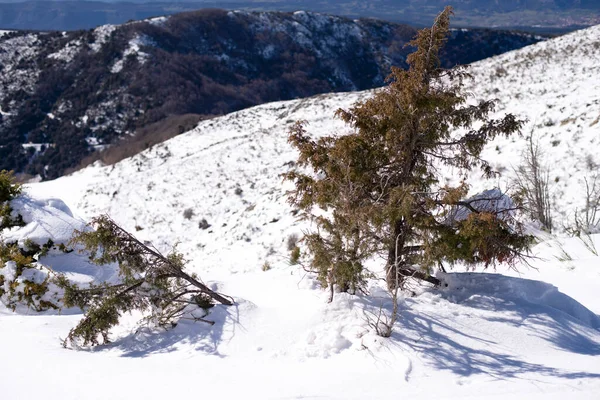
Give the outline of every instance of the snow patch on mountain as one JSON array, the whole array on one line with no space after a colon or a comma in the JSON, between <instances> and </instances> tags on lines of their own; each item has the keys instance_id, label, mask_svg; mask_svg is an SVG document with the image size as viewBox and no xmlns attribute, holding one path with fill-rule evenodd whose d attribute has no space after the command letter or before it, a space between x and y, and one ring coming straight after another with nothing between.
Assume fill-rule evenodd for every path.
<instances>
[{"instance_id":1,"label":"snow patch on mountain","mask_svg":"<svg viewBox=\"0 0 600 400\"><path fill-rule=\"evenodd\" d=\"M252 24L252 29L257 31L272 30L283 32L292 36L297 43L302 46L315 49L316 54L319 56L330 53L335 52L334 48L339 46L344 43L355 40L357 41L363 38L363 32L359 23L349 23L346 19L329 15L314 13L309 13L305 11L297 11L292 14L292 19L281 19L279 15L267 12L259 13L257 18ZM245 16L252 15L248 12L244 11L231 11L230 16L240 15ZM326 27L331 27L331 32L327 35L320 34Z\"/></svg>"},{"instance_id":2,"label":"snow patch on mountain","mask_svg":"<svg viewBox=\"0 0 600 400\"><path fill-rule=\"evenodd\" d=\"M36 46L38 39L33 35L24 35L4 40L2 47L4 51L0 52L0 65L4 66L0 77L0 85L4 88L0 92L0 102L4 99L6 92L11 92L20 89L26 92L31 92L40 72L36 70L25 70L17 68L19 63L31 63L37 52Z\"/></svg>"},{"instance_id":3,"label":"snow patch on mountain","mask_svg":"<svg viewBox=\"0 0 600 400\"><path fill-rule=\"evenodd\" d=\"M93 43L89 44L89 47L93 50L91 51L97 52L101 49L102 45L108 41L110 36L118 27L117 25L106 24L108 25L103 25L93 30L94 39L95 39Z\"/></svg>"},{"instance_id":4,"label":"snow patch on mountain","mask_svg":"<svg viewBox=\"0 0 600 400\"><path fill-rule=\"evenodd\" d=\"M46 57L69 62L81 51L82 44L82 40L75 40L68 43L58 51L50 54Z\"/></svg>"},{"instance_id":5,"label":"snow patch on mountain","mask_svg":"<svg viewBox=\"0 0 600 400\"><path fill-rule=\"evenodd\" d=\"M160 16L158 17L150 18L145 21L147 21L152 24L154 25L158 25L159 26L165 23L169 18L169 16Z\"/></svg>"},{"instance_id":6,"label":"snow patch on mountain","mask_svg":"<svg viewBox=\"0 0 600 400\"><path fill-rule=\"evenodd\" d=\"M111 72L116 74L120 72L123 68L123 64L128 56L132 55L136 57L139 63L143 64L147 61L150 56L146 53L141 50L142 47L145 46L153 45L153 42L147 37L143 35L138 35L136 34L133 39L130 40L127 48L124 50L122 58L116 61L111 68Z\"/></svg>"}]
</instances>

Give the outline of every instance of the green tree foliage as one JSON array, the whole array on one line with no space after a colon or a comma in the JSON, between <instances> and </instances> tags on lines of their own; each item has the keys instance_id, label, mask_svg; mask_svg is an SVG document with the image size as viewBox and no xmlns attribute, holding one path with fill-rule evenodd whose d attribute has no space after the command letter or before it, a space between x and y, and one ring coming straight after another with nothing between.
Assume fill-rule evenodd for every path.
<instances>
[{"instance_id":1,"label":"green tree foliage","mask_svg":"<svg viewBox=\"0 0 600 400\"><path fill-rule=\"evenodd\" d=\"M20 305L39 312L59 308L59 300L56 286L51 285L52 271L44 266L37 264L37 259L41 254L33 250L29 250L19 247L17 243L6 244L0 241L0 301L8 308L15 311Z\"/></svg>"},{"instance_id":2,"label":"green tree foliage","mask_svg":"<svg viewBox=\"0 0 600 400\"><path fill-rule=\"evenodd\" d=\"M12 172L1 170L0 173L0 231L13 226L19 226L23 225L22 217L20 215L16 216L12 216L12 208L9 202L20 195L22 190L21 185L15 182Z\"/></svg>"},{"instance_id":3,"label":"green tree foliage","mask_svg":"<svg viewBox=\"0 0 600 400\"><path fill-rule=\"evenodd\" d=\"M51 275L49 269L37 263L37 259L46 253L53 244L50 242L41 247L29 239L22 244L16 243L6 243L0 239L0 302L14 311L21 305L36 311L44 311L50 309L57 309L58 300L55 288L50 285ZM13 212L11 201L18 197L22 191L21 185L15 182L12 172L1 170L0 175L0 233L4 230L12 227L23 226L24 222L21 215Z\"/></svg>"},{"instance_id":4,"label":"green tree foliage","mask_svg":"<svg viewBox=\"0 0 600 400\"><path fill-rule=\"evenodd\" d=\"M9 201L13 199L21 193L21 186L14 182L14 178L12 173L3 169L0 173L0 202L5 202Z\"/></svg>"},{"instance_id":5,"label":"green tree foliage","mask_svg":"<svg viewBox=\"0 0 600 400\"><path fill-rule=\"evenodd\" d=\"M104 283L82 288L70 282L63 276L57 277L58 285L65 290L63 301L66 307L78 306L85 311L85 315L78 325L71 330L63 343L64 345L85 346L109 342L109 330L118 324L120 316L125 312L136 310L142 311L146 316L144 321L157 326L174 326L180 318L186 318L213 323L203 318L208 314L207 309L218 303L229 305L233 304L232 300L212 290L204 284L193 274L189 274L184 271L185 262L181 254L174 251L166 256L141 242L120 227L106 215L91 220L94 230L75 232L72 243L90 252L90 259L99 265L118 263L120 280L118 283Z\"/></svg>"},{"instance_id":6,"label":"green tree foliage","mask_svg":"<svg viewBox=\"0 0 600 400\"><path fill-rule=\"evenodd\" d=\"M338 285L342 291L359 291L370 276L363 263L377 255L387 260L386 267L388 286L393 289L401 285L409 276L440 284L432 275L435 268L443 262L490 266L500 262L514 263L522 257L530 242L530 238L522 234L517 223L507 217L510 211L476 207L471 200L464 200L469 188L464 181L470 171L479 167L488 178L495 174L489 164L479 157L486 143L498 136L507 136L519 132L523 122L509 114L500 119L489 118L495 106L495 100L482 101L477 104L467 104L462 82L469 77L464 67L456 67L449 70L440 68L439 52L446 41L452 9L448 6L437 18L431 28L421 30L410 44L417 48L408 58L409 69L392 68L388 86L378 91L369 99L358 103L348 110L338 110L336 115L353 128L353 133L342 136L328 136L315 140L310 137L301 121L290 130L289 141L300 151L298 166L312 170L309 174L298 170L287 173L285 177L295 183L295 189L290 196L290 203L302 210L303 217L315 222L317 229L304 238L310 257L308 267L317 273L322 285ZM464 180L458 186L442 186L440 170L451 168ZM450 221L448 216L460 208L467 211L465 218Z\"/></svg>"}]
</instances>

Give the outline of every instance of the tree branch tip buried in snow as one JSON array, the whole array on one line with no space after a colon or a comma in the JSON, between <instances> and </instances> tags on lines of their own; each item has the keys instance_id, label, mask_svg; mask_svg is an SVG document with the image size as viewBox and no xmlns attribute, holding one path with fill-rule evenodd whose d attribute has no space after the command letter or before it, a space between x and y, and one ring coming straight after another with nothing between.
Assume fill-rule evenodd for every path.
<instances>
[{"instance_id":1,"label":"tree branch tip buried in snow","mask_svg":"<svg viewBox=\"0 0 600 400\"><path fill-rule=\"evenodd\" d=\"M155 248L143 243L117 224L107 214L92 219L91 230L75 232L71 244L80 246L81 250L90 253L90 258L95 264L104 265L114 263L118 264L120 281L114 284L106 282L81 288L62 277L58 278L59 285L65 290L64 303L67 307L77 306L86 312L78 325L72 329L62 345L77 348L109 342L109 330L117 324L122 313L134 310L142 311L145 315L141 322L154 326L168 327L175 326L180 319L199 321L212 325L216 322L204 318L216 303L229 306L234 304L233 298L219 293L211 289L199 280L195 275L185 272L183 255L174 251L165 256ZM204 314L201 318L192 313L201 308Z\"/></svg>"}]
</instances>

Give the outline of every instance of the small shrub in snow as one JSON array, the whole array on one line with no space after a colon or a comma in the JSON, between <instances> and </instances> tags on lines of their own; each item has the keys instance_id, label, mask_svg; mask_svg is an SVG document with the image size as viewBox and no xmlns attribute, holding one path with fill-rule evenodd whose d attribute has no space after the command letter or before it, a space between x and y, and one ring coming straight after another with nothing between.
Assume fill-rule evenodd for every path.
<instances>
[{"instance_id":1,"label":"small shrub in snow","mask_svg":"<svg viewBox=\"0 0 600 400\"><path fill-rule=\"evenodd\" d=\"M379 336L383 337L388 338L392 335L394 323L395 323L398 315L397 310L397 299L394 295L395 306L393 311L389 317L383 307L383 304L381 304L376 312L371 312L369 311L365 312L365 318L367 323L375 332Z\"/></svg>"},{"instance_id":2,"label":"small shrub in snow","mask_svg":"<svg viewBox=\"0 0 600 400\"><path fill-rule=\"evenodd\" d=\"M194 210L192 208L188 208L183 212L183 216L186 220L190 220L194 215Z\"/></svg>"},{"instance_id":3,"label":"small shrub in snow","mask_svg":"<svg viewBox=\"0 0 600 400\"><path fill-rule=\"evenodd\" d=\"M41 246L30 240L26 240L21 247L18 243L8 243L0 242L0 302L14 311L20 306L27 307L37 311L41 311L58 308L58 293L55 286L51 286L51 271L45 267L37 264L37 258L46 254L54 244L50 241ZM0 171L0 232L7 228L24 225L21 215L14 215L10 202L21 194L21 186L14 182L12 174L6 171Z\"/></svg>"},{"instance_id":4,"label":"small shrub in snow","mask_svg":"<svg viewBox=\"0 0 600 400\"><path fill-rule=\"evenodd\" d=\"M0 173L0 202L6 202L12 200L20 194L22 189L20 185L15 182L13 175L10 171L2 170Z\"/></svg>"},{"instance_id":5,"label":"small shrub in snow","mask_svg":"<svg viewBox=\"0 0 600 400\"><path fill-rule=\"evenodd\" d=\"M272 267L271 266L269 262L267 261L266 260L263 264L261 269L266 272L267 271L271 270Z\"/></svg>"},{"instance_id":6,"label":"small shrub in snow","mask_svg":"<svg viewBox=\"0 0 600 400\"><path fill-rule=\"evenodd\" d=\"M516 187L520 201L529 213L532 219L540 222L543 228L551 233L553 227L551 214L553 205L551 195L550 197L549 170L548 166L544 164L542 151L538 143L534 141L532 134L528 138L528 147L522 154L521 164L515 171L516 177L514 183Z\"/></svg>"},{"instance_id":7,"label":"small shrub in snow","mask_svg":"<svg viewBox=\"0 0 600 400\"><path fill-rule=\"evenodd\" d=\"M295 246L290 252L290 263L291 265L295 265L299 263L300 261L301 252L299 247L297 246Z\"/></svg>"},{"instance_id":8,"label":"small shrub in snow","mask_svg":"<svg viewBox=\"0 0 600 400\"><path fill-rule=\"evenodd\" d=\"M63 253L67 254L73 252L73 250L74 249L70 248L63 243L60 243L58 246L58 250L62 252Z\"/></svg>"},{"instance_id":9,"label":"small shrub in snow","mask_svg":"<svg viewBox=\"0 0 600 400\"><path fill-rule=\"evenodd\" d=\"M583 207L576 209L574 215L572 223L564 229L571 235L579 237L588 235L600 232L600 174L595 173L590 176L583 177L584 185L584 197L585 203Z\"/></svg>"},{"instance_id":10,"label":"small shrub in snow","mask_svg":"<svg viewBox=\"0 0 600 400\"><path fill-rule=\"evenodd\" d=\"M24 248L27 254L35 255L38 257L46 256L50 250L54 247L54 242L50 239L45 243L41 246L29 238L24 241Z\"/></svg>"},{"instance_id":11,"label":"small shrub in snow","mask_svg":"<svg viewBox=\"0 0 600 400\"><path fill-rule=\"evenodd\" d=\"M293 249L297 247L297 245L299 238L297 234L293 233L288 236L286 244L287 246L287 250L290 251L295 250Z\"/></svg>"},{"instance_id":12,"label":"small shrub in snow","mask_svg":"<svg viewBox=\"0 0 600 400\"><path fill-rule=\"evenodd\" d=\"M24 225L21 215L13 215L13 211L10 202L20 194L22 189L20 185L15 182L12 173L2 169L0 172L0 231L7 228Z\"/></svg>"},{"instance_id":13,"label":"small shrub in snow","mask_svg":"<svg viewBox=\"0 0 600 400\"><path fill-rule=\"evenodd\" d=\"M0 301L7 307L14 311L21 305L37 311L60 308L59 290L52 282L52 271L45 267L37 264L33 255L29 255L15 243L9 244L0 243Z\"/></svg>"},{"instance_id":14,"label":"small shrub in snow","mask_svg":"<svg viewBox=\"0 0 600 400\"><path fill-rule=\"evenodd\" d=\"M208 223L208 221L207 220L203 218L199 223L199 228L203 230L205 230L211 227L212 225Z\"/></svg>"}]
</instances>

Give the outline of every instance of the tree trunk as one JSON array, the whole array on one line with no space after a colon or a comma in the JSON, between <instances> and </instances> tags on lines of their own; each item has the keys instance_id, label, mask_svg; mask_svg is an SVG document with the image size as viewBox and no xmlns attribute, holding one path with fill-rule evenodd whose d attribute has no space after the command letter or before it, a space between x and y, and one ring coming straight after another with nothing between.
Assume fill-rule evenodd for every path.
<instances>
[{"instance_id":1,"label":"tree trunk","mask_svg":"<svg viewBox=\"0 0 600 400\"><path fill-rule=\"evenodd\" d=\"M406 261L407 254L405 244L407 233L407 227L402 219L395 221L394 228L394 239L390 244L388 255L388 259L386 267L386 279L389 291L393 291L397 288L402 288L405 281L411 277L428 282L436 286L441 284L440 280L409 265Z\"/></svg>"}]
</instances>

